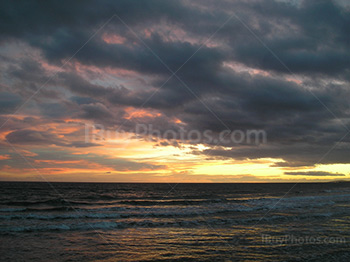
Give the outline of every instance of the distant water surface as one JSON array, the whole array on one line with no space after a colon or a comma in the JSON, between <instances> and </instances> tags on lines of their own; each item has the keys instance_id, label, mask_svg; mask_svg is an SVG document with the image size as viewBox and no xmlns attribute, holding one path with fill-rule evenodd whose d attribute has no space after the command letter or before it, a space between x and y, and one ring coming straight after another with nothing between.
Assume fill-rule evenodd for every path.
<instances>
[{"instance_id":1,"label":"distant water surface","mask_svg":"<svg viewBox=\"0 0 350 262\"><path fill-rule=\"evenodd\" d=\"M147 184L67 183L28 183L0 182L0 249L2 261L194 261L350 261L350 183L298 184L283 198L293 184Z\"/></svg>"}]
</instances>

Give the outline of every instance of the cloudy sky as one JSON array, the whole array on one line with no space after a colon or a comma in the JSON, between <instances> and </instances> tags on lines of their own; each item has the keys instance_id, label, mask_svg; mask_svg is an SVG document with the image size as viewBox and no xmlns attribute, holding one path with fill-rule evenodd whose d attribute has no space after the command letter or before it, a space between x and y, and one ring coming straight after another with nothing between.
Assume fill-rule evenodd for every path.
<instances>
[{"instance_id":1,"label":"cloudy sky","mask_svg":"<svg viewBox=\"0 0 350 262\"><path fill-rule=\"evenodd\" d=\"M275 182L349 180L350 154L350 101L350 4L346 1L284 1L280 0L244 1L213 1L209 0L173 1L143 1L120 0L116 1L1 1L0 20L0 180L49 181L181 182ZM250 142L224 141L219 135L226 131L238 131L243 134L250 130L260 130L266 134L266 141ZM213 139L189 139L190 130L200 135L207 131ZM145 127L141 132L136 132L139 126ZM185 132L185 140L178 135ZM174 134L172 138L164 134Z\"/></svg>"}]
</instances>

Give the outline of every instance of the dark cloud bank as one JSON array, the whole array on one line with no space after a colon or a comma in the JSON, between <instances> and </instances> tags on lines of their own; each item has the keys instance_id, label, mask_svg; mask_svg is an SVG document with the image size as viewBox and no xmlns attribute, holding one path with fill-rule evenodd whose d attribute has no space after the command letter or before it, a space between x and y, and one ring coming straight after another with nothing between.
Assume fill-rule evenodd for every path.
<instances>
[{"instance_id":1,"label":"dark cloud bank","mask_svg":"<svg viewBox=\"0 0 350 262\"><path fill-rule=\"evenodd\" d=\"M132 130L136 123L133 119L125 123L126 106L160 111L163 115L152 118L137 119L138 122L149 123L162 130L170 129L178 130L179 126L169 120L176 118L181 120L186 129L211 130L218 133L228 127L233 130L262 129L267 133L268 143L264 145L231 145L225 148L220 144L207 145L211 148L193 153L204 154L211 158L253 159L267 157L284 159L275 166L311 166L317 163L350 163L349 137L345 137L332 152L321 158L349 130L350 31L350 10L348 4L334 1L230 1L127 1L85 1L50 1L46 2L26 1L2 1L0 11L0 42L3 47L24 45L37 52L40 56L10 57L3 51L1 58L3 65L2 82L10 84L1 86L0 113L9 114L47 80L47 70L42 66L43 61L50 65L61 66L111 17L111 21L75 55L71 62L104 70L110 69L131 71L140 83L137 89L127 84L93 81L94 73L87 75L67 65L39 93L33 100L46 121L56 121L64 117L91 120L110 128L116 128L122 123L125 130ZM63 141L52 135L30 131L30 126L14 129L7 137L13 143L25 144L33 142L66 146L83 146ZM108 43L102 39L106 35L119 35L124 40L116 43ZM220 29L206 45L201 46L234 12L235 16ZM168 78L181 67L174 77Z\"/></svg>"}]
</instances>

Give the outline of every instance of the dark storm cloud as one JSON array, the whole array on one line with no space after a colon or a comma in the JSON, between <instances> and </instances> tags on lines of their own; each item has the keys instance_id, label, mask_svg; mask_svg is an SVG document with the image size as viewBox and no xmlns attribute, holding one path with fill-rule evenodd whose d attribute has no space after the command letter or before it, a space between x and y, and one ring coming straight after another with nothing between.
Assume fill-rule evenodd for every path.
<instances>
[{"instance_id":1,"label":"dark storm cloud","mask_svg":"<svg viewBox=\"0 0 350 262\"><path fill-rule=\"evenodd\" d=\"M237 1L229 4L224 2L216 6L216 10L200 8L201 2L190 5L184 2L162 1L104 1L92 7L92 2L69 2L69 12L62 2L51 1L44 4L35 2L18 2L4 1L0 23L4 40L8 37L19 38L41 48L49 59L62 59L72 56L72 50L77 50L90 36L92 31L115 13L132 26L143 29L165 20L177 27L190 32L194 36L202 38L209 35L225 21L223 17L228 18L235 9L242 10L240 14L249 27L267 44L294 73L306 73L310 72L331 74L344 72L349 69L349 58L350 31L348 25L350 21L350 11L331 1L304 1L297 5L291 3L266 0L258 3L254 2ZM123 66L137 70L164 71L164 66L134 38L138 44L124 44L108 45L97 37L78 54L77 59L90 64ZM227 27L234 26L233 30L223 30L216 36L229 43L228 56L248 65L265 69L287 72L286 68L238 22L234 19ZM194 47L186 43L169 43L167 48L155 31L151 38L143 40L174 70L193 53ZM127 38L132 36L118 18L114 18L107 29L121 31ZM201 3L210 7L214 3L210 1ZM194 59L200 58L205 52L200 52ZM192 64L197 67L201 59Z\"/></svg>"},{"instance_id":2,"label":"dark storm cloud","mask_svg":"<svg viewBox=\"0 0 350 262\"><path fill-rule=\"evenodd\" d=\"M59 169L60 167L65 168L85 168L89 164L96 164L118 171L126 171L149 170L157 170L166 168L166 166L143 162L129 161L131 160L116 158L110 158L93 154L85 154L75 155L70 152L65 150L56 151L41 149L33 150L37 153L28 157L27 161L31 162L37 169L46 168L55 168ZM8 159L0 160L0 168L6 166L14 168L28 168L28 163L20 156L15 152L11 152L3 151L7 153ZM36 164L35 161L40 161L40 165ZM0 146L0 155L2 155L2 149ZM81 146L86 147L82 142ZM21 155L26 153L21 151ZM79 161L84 160L83 163ZM58 160L59 163L55 162Z\"/></svg>"},{"instance_id":3,"label":"dark storm cloud","mask_svg":"<svg viewBox=\"0 0 350 262\"><path fill-rule=\"evenodd\" d=\"M291 142L270 144L252 147L250 146L243 146L237 145L229 149L218 147L197 152L197 154L204 154L213 159L226 159L231 158L240 160L244 160L264 158L270 158L283 159L283 161L274 163L270 166L281 167L291 167L314 166L317 164L348 163L350 162L350 157L348 153L349 149L349 139L340 146L336 147L329 153L330 146L334 143L330 142L325 145L320 145L317 143L289 143Z\"/></svg>"},{"instance_id":4,"label":"dark storm cloud","mask_svg":"<svg viewBox=\"0 0 350 262\"><path fill-rule=\"evenodd\" d=\"M0 113L11 113L19 106L22 101L21 97L15 94L7 92L1 92L0 95Z\"/></svg>"},{"instance_id":5,"label":"dark storm cloud","mask_svg":"<svg viewBox=\"0 0 350 262\"><path fill-rule=\"evenodd\" d=\"M48 64L60 65L74 54L106 20L116 13L137 33L137 37L116 17L80 50L72 60L86 66L129 70L138 77L150 77L140 89L122 84L101 83L101 79L93 81L71 66L61 72L50 82L54 89L43 88L36 98L37 106L44 117L55 119L66 117L87 119L111 128L123 124L126 116L124 106L157 110L163 114L154 118L129 119L123 128L130 130L138 123L152 124L163 132L167 129L178 130L181 125L171 122L175 118L181 120L188 130L212 130L216 135L224 129L264 129L268 135L269 147L226 145L230 150L214 147L215 143L209 144L210 149L198 153L214 158L254 159L268 157L283 159L274 166L313 166L325 152L341 138L349 125L349 84L344 80L349 79L350 65L350 8L342 6L333 1L308 1L292 2L265 0L260 2L252 1L178 1L103 1L98 4L91 2L18 2L2 1L0 11L1 44L23 42L39 52ZM1 99L0 112L8 113L17 106L23 97L28 97L47 80L47 71L35 58L5 61L9 64L4 77L14 82L13 94L6 90ZM8 135L8 139L14 143L55 144L65 146L83 146L78 142L70 143L50 134L31 131L22 124L19 128ZM322 159L322 163L349 163L347 154L349 138L344 138L344 145ZM103 40L103 33L121 35L124 40L119 43L109 44ZM205 45L200 45L225 22L234 11L241 21L234 17ZM176 73L180 80L175 76L168 80L173 71L177 71L190 56L192 58ZM253 73L238 69L256 69ZM231 69L230 64L238 64L237 68ZM15 126L20 124L11 122Z\"/></svg>"},{"instance_id":6,"label":"dark storm cloud","mask_svg":"<svg viewBox=\"0 0 350 262\"><path fill-rule=\"evenodd\" d=\"M40 98L49 99L59 99L61 96L60 90L56 88L53 90L53 86L58 87L55 84L55 79L50 80L50 86L45 85L45 88L41 88L47 83L48 78L50 74L42 65L38 60L31 57L11 57L11 54L7 57L10 57L10 61L7 61L6 57L0 60L3 63L4 69L1 75L2 79L11 82L6 89L5 86L0 86L0 90L2 89L10 92L15 93L23 98L23 102L35 92L40 88L40 93L33 97L33 100L40 100Z\"/></svg>"},{"instance_id":7,"label":"dark storm cloud","mask_svg":"<svg viewBox=\"0 0 350 262\"><path fill-rule=\"evenodd\" d=\"M71 142L61 136L49 131L39 131L27 129L23 129L21 130L17 130L10 133L6 136L6 140L12 144L21 145L27 145L44 146L53 145L67 147L84 147L101 146L96 143L86 143L83 141L79 141Z\"/></svg>"},{"instance_id":8,"label":"dark storm cloud","mask_svg":"<svg viewBox=\"0 0 350 262\"><path fill-rule=\"evenodd\" d=\"M94 104L87 104L82 106L82 108L84 112L81 116L82 118L89 119L113 118L113 114L102 104L98 103Z\"/></svg>"},{"instance_id":9,"label":"dark storm cloud","mask_svg":"<svg viewBox=\"0 0 350 262\"><path fill-rule=\"evenodd\" d=\"M129 39L137 44L109 44L99 39L94 39L81 50L74 58L85 64L103 67L109 66L127 69L149 74L154 74L171 75L170 70L175 71L201 46L187 43L177 42L166 42L158 35L155 33L148 39L144 39L144 45L138 38ZM88 39L90 34L83 35L80 33L68 32L62 35L55 36L52 44L46 42L36 45L43 50L47 58L52 62L61 61L61 59L68 58L72 55L72 50L77 49L81 46L81 39ZM202 47L201 52L188 61L185 67L191 70L191 75L200 75L205 80L205 73L215 69L223 59L223 55L217 49ZM148 49L155 50L153 52ZM159 57L157 58L154 53Z\"/></svg>"},{"instance_id":10,"label":"dark storm cloud","mask_svg":"<svg viewBox=\"0 0 350 262\"><path fill-rule=\"evenodd\" d=\"M10 143L17 144L24 144L45 145L53 145L51 144L60 145L64 145L64 142L56 135L48 132L44 132L32 130L19 130L9 133L6 137L6 138Z\"/></svg>"},{"instance_id":11,"label":"dark storm cloud","mask_svg":"<svg viewBox=\"0 0 350 262\"><path fill-rule=\"evenodd\" d=\"M316 171L308 171L304 172L284 172L285 175L289 175L302 176L345 176L345 174L335 173L328 172Z\"/></svg>"},{"instance_id":12,"label":"dark storm cloud","mask_svg":"<svg viewBox=\"0 0 350 262\"><path fill-rule=\"evenodd\" d=\"M19 1L15 2L9 1L1 1L0 26L4 36L22 38L23 36L28 37L34 37L38 35L47 35L65 28L73 28L78 31L87 28L91 29L93 27L104 22L115 13L118 13L123 19L127 18L129 23L144 22L148 20L157 20L162 17L179 17L178 15L187 13L187 11L182 5L172 1L156 1L158 0L144 1L129 0L113 1L106 0L101 1L97 4L93 1L48 1L44 2L38 1Z\"/></svg>"},{"instance_id":13,"label":"dark storm cloud","mask_svg":"<svg viewBox=\"0 0 350 262\"><path fill-rule=\"evenodd\" d=\"M45 102L40 104L40 109L42 113L42 115L47 117L50 118L59 118L72 114L72 111L68 110L64 103L55 102L53 103L47 103Z\"/></svg>"},{"instance_id":14,"label":"dark storm cloud","mask_svg":"<svg viewBox=\"0 0 350 262\"><path fill-rule=\"evenodd\" d=\"M240 61L248 65L261 68L265 70L274 70L279 72L290 73L289 69L294 73L339 74L344 73L349 71L350 62L350 54L349 50L350 40L349 35L350 10L339 5L334 1L320 0L322 1L300 1L300 4L293 5L292 3L284 2L264 1L258 4L247 2L247 5L251 7L246 11L248 16L245 21L253 30L265 45L274 52L285 65L282 64L254 37L243 42L239 40L231 40L237 45L234 49L234 57ZM258 20L259 26L254 26L253 21L248 19L254 15Z\"/></svg>"}]
</instances>

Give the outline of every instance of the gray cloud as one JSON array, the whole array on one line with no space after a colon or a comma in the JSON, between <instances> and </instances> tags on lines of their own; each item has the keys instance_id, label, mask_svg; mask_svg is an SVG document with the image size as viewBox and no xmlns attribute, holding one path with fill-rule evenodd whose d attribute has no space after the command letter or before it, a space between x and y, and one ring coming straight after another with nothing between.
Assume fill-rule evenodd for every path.
<instances>
[{"instance_id":1,"label":"gray cloud","mask_svg":"<svg viewBox=\"0 0 350 262\"><path fill-rule=\"evenodd\" d=\"M27 145L44 146L53 145L67 147L85 147L100 146L100 144L94 143L85 143L85 141L75 141L71 142L66 139L66 137L59 136L53 132L47 131L39 131L27 129L23 129L21 130L17 130L10 133L6 135L6 140L12 144L21 145Z\"/></svg>"},{"instance_id":2,"label":"gray cloud","mask_svg":"<svg viewBox=\"0 0 350 262\"><path fill-rule=\"evenodd\" d=\"M304 172L284 172L285 175L289 175L302 176L345 176L345 174L335 173L328 172L316 171L308 171Z\"/></svg>"},{"instance_id":3,"label":"gray cloud","mask_svg":"<svg viewBox=\"0 0 350 262\"><path fill-rule=\"evenodd\" d=\"M21 97L16 94L11 93L7 92L1 92L0 95L0 113L11 113L19 106L22 101Z\"/></svg>"},{"instance_id":4,"label":"gray cloud","mask_svg":"<svg viewBox=\"0 0 350 262\"><path fill-rule=\"evenodd\" d=\"M9 114L25 99L31 96L49 78L49 70L41 64L60 65L74 54L107 19L116 13L138 34L142 41L133 35L116 17L83 48L52 80L36 97L30 108L35 113L39 111L46 121L59 121L65 118L84 119L103 124L108 128L114 128L124 123L123 129L132 130L137 123L152 124L163 132L168 129L179 131L180 124L172 122L174 118L181 120L186 129L212 130L215 135L228 127L232 129L262 129L267 132L269 145L264 147L228 145L223 149L221 144L207 144L211 149L193 152L215 158L251 159L270 157L283 159L274 166L312 166L343 136L350 123L349 111L350 33L349 28L350 10L333 1L300 1L296 4L284 1L265 0L261 2L251 1L218 2L208 1L157 1L138 2L126 1L104 1L98 5L91 2L53 2L42 4L36 2L24 3L1 2L0 14L1 44L5 46L20 42L25 44L35 56L9 59L5 53L1 58L5 69L0 78L11 84L11 89L1 88L0 113ZM33 118L21 122L11 119L8 124L8 140L15 143L82 147L81 143L61 139L50 133L30 130L29 126L37 121ZM348 163L349 138L345 137L342 143L333 152L322 159L322 163ZM161 116L126 120L126 107L142 108L161 112ZM137 88L127 82L116 80L103 72L110 70L128 70L133 74L130 78L143 80ZM275 55L274 55L235 18L220 29L207 45L200 46L231 15L234 10L240 18ZM92 77L74 67L75 63L81 65L101 68L102 76ZM174 77L163 86L171 73L142 42L143 41L171 70L176 71L190 56L191 58L177 73L181 81ZM124 41L112 44L103 41L103 34L114 34L122 36ZM295 74L289 72L281 61ZM183 85L182 81L189 87L191 92Z\"/></svg>"}]
</instances>

